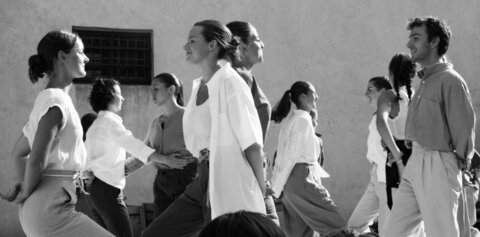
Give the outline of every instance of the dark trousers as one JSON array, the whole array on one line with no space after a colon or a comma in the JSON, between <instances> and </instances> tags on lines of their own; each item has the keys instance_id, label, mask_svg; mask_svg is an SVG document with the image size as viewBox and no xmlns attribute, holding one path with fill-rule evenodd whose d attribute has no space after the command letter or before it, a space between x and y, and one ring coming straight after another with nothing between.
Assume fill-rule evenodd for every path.
<instances>
[{"instance_id":1,"label":"dark trousers","mask_svg":"<svg viewBox=\"0 0 480 237\"><path fill-rule=\"evenodd\" d=\"M126 205L124 201L123 194L121 190L110 185L97 178L95 178L89 190L90 192L90 198L92 202L94 207L100 214L103 219L108 231L109 231L118 237L132 237L133 235L132 229Z\"/></svg>"},{"instance_id":2,"label":"dark trousers","mask_svg":"<svg viewBox=\"0 0 480 237\"><path fill-rule=\"evenodd\" d=\"M401 179L396 162L395 162L390 165L387 164L385 168L386 174L386 183L387 201L388 209L392 209L393 201L393 194L392 189L398 189ZM411 145L407 145L406 140L394 140L399 149L403 152L402 162L405 167L408 161L408 160L412 153ZM390 157L391 153L388 148L385 149Z\"/></svg>"},{"instance_id":3,"label":"dark trousers","mask_svg":"<svg viewBox=\"0 0 480 237\"><path fill-rule=\"evenodd\" d=\"M155 207L155 217L157 217L171 205L185 190L188 184L190 184L195 178L197 171L197 166L198 162L192 162L186 166L182 169L158 169L153 186L154 201Z\"/></svg>"},{"instance_id":4,"label":"dark trousers","mask_svg":"<svg viewBox=\"0 0 480 237\"><path fill-rule=\"evenodd\" d=\"M146 228L142 234L143 237L151 237L155 236L170 237L192 236L201 230L211 219L209 206L207 206L207 191L209 171L208 161L201 161L197 168L197 177L186 187L185 192L178 197L171 205Z\"/></svg>"}]
</instances>

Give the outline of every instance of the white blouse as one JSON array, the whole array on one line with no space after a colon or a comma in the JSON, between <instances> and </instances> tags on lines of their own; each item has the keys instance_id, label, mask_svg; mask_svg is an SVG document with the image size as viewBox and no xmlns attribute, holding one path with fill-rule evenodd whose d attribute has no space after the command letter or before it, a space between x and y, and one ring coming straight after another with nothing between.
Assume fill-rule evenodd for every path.
<instances>
[{"instance_id":1,"label":"white blouse","mask_svg":"<svg viewBox=\"0 0 480 237\"><path fill-rule=\"evenodd\" d=\"M210 108L208 99L204 103L200 105L196 105L196 97L192 98L193 102L192 108L190 114L184 122L185 123L189 124L190 127L194 127L195 129L190 130L189 139L190 143L188 148L191 153L196 157L200 157L200 151L206 148L210 148L211 126L212 121Z\"/></svg>"},{"instance_id":2,"label":"white blouse","mask_svg":"<svg viewBox=\"0 0 480 237\"><path fill-rule=\"evenodd\" d=\"M125 173L124 169L126 158L126 152L140 159L143 163L147 163L147 159L155 150L149 147L142 141L133 137L132 133L124 127L121 117L114 113L109 111L100 111L97 118L92 124L87 133L85 144L87 149L87 169L92 171L95 177L112 186L122 190L125 186Z\"/></svg>"},{"instance_id":3,"label":"white blouse","mask_svg":"<svg viewBox=\"0 0 480 237\"><path fill-rule=\"evenodd\" d=\"M385 165L386 165L387 153L381 144L381 137L377 129L376 122L376 115L373 115L369 127L369 132L367 140L367 158L370 163L375 163L377 166L376 172L377 174L377 180L384 183L386 182Z\"/></svg>"},{"instance_id":4,"label":"white blouse","mask_svg":"<svg viewBox=\"0 0 480 237\"><path fill-rule=\"evenodd\" d=\"M271 181L272 181L272 188L275 197L279 197L281 194L291 172L296 163L305 163L317 166L318 173L314 175L319 178L325 177L329 177L328 173L319 165L318 160L321 151L319 141L315 134L315 130L312 123L312 118L308 112L303 110L294 110L286 117L282 123L279 134L277 149L277 155Z\"/></svg>"},{"instance_id":5,"label":"white blouse","mask_svg":"<svg viewBox=\"0 0 480 237\"><path fill-rule=\"evenodd\" d=\"M45 115L50 108L55 107L59 108L62 114L62 126L58 131L52 143L51 148L47 155L47 162L46 169L54 169L78 171L83 169L85 165L86 152L83 140L83 131L78 114L74 107L70 97L66 92L58 88L49 88L40 92L35 101L34 106L30 115L29 120L22 130L29 143L31 148L33 143L40 119Z\"/></svg>"}]
</instances>

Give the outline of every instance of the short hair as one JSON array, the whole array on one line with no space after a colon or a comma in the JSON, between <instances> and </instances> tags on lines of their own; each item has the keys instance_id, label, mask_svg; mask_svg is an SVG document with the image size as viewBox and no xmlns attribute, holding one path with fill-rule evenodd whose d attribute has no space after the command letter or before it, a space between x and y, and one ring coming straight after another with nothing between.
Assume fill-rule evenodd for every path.
<instances>
[{"instance_id":1,"label":"short hair","mask_svg":"<svg viewBox=\"0 0 480 237\"><path fill-rule=\"evenodd\" d=\"M427 38L429 42L433 40L436 37L440 38L438 43L437 52L440 57L444 55L447 52L451 35L451 31L450 28L445 21L439 18L431 16L426 17L422 17L410 19L408 25L407 29L410 30L416 27L420 27L423 25L425 25L428 38Z\"/></svg>"},{"instance_id":2,"label":"short hair","mask_svg":"<svg viewBox=\"0 0 480 237\"><path fill-rule=\"evenodd\" d=\"M198 22L193 25L202 27L202 34L206 41L210 42L214 40L216 41L220 48L219 55L218 53L218 58L223 59L232 59L237 57L237 48L239 44L238 40L235 39L229 29L225 25L220 22L216 20L206 20Z\"/></svg>"},{"instance_id":3,"label":"short hair","mask_svg":"<svg viewBox=\"0 0 480 237\"><path fill-rule=\"evenodd\" d=\"M99 78L94 81L90 95L88 99L93 110L98 113L100 111L104 110L108 110L109 105L114 102L114 98L115 93L114 86L120 84L117 80L109 78Z\"/></svg>"},{"instance_id":4,"label":"short hair","mask_svg":"<svg viewBox=\"0 0 480 237\"><path fill-rule=\"evenodd\" d=\"M29 67L29 77L32 83L36 83L38 79L43 77L45 73L49 73L53 71L54 67L54 61L58 56L58 52L61 51L68 53L75 47L76 41L80 39L77 34L66 31L51 31L42 38L38 44L37 49L37 54L30 56L28 61Z\"/></svg>"},{"instance_id":5,"label":"short hair","mask_svg":"<svg viewBox=\"0 0 480 237\"><path fill-rule=\"evenodd\" d=\"M263 214L246 211L237 211L239 212L225 214L218 217L205 226L199 234L198 237L243 237L247 236L264 237L286 237L285 233L281 230L279 226Z\"/></svg>"}]
</instances>

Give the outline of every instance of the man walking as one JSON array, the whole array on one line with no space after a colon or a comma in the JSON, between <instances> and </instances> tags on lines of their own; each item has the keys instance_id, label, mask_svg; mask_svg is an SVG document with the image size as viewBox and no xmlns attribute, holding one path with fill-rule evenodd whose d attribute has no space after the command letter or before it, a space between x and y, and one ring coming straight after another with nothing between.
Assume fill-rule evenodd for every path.
<instances>
[{"instance_id":1,"label":"man walking","mask_svg":"<svg viewBox=\"0 0 480 237\"><path fill-rule=\"evenodd\" d=\"M409 39L407 46L411 52L413 60L420 64L423 68L419 73L421 83L410 104L406 124L406 138L413 141L413 153L404 171L401 183L397 193L391 213L386 225L385 236L399 237L418 236L422 229L423 220L426 236L445 237L460 236L459 226L457 222L457 215L459 195L462 190L462 182L461 171L467 167L473 154L475 117L468 88L463 78L453 69L453 65L445 57L450 41L451 31L443 20L433 17L411 19L407 28L410 32Z\"/></svg>"}]
</instances>

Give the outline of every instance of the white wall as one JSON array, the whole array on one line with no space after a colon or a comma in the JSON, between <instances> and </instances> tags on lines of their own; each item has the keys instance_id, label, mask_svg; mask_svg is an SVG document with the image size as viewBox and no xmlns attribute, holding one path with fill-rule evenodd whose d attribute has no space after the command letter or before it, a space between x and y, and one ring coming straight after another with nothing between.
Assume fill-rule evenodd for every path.
<instances>
[{"instance_id":1,"label":"white wall","mask_svg":"<svg viewBox=\"0 0 480 237\"><path fill-rule=\"evenodd\" d=\"M463 75L470 88L476 111L480 109L480 82L475 77L480 74L480 45L479 18L480 2L475 0L453 1L444 0L404 1L367 0L305 1L206 0L176 1L137 0L123 1L89 0L82 1L62 0L37 1L29 0L0 0L0 78L3 82L0 91L0 191L6 191L11 183L12 170L9 155L14 143L27 119L37 93L42 89L41 85L32 85L28 79L27 58L36 52L37 42L49 31L55 29L71 29L72 25L100 27L154 29L154 72L174 72L186 85L185 95L189 96L192 79L199 75L199 69L185 63L183 47L189 28L197 21L205 19L217 19L226 22L233 20L246 20L254 24L266 46L264 50L265 62L254 69L255 75L273 105L295 80L309 80L316 86L319 97L319 132L323 134L326 148L326 168L333 176L324 182L336 202L348 217L362 194L368 180L368 163L365 159L367 128L373 109L367 106L364 94L367 80L373 76L386 74L388 61L395 52L408 52L405 46L408 38L406 23L408 18L421 15L436 15L447 19L452 28L453 36L448 54L457 71ZM121 86L126 100L122 114L126 127L131 129L136 136L143 137L148 123L157 113L145 86ZM134 204L152 201L153 169L147 169L128 178L126 192L127 202ZM0 236L21 236L16 205L0 201ZM70 92L80 115L90 111L87 99L89 86L75 86ZM271 156L274 150L278 128L272 125L265 149Z\"/></svg>"}]
</instances>

